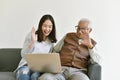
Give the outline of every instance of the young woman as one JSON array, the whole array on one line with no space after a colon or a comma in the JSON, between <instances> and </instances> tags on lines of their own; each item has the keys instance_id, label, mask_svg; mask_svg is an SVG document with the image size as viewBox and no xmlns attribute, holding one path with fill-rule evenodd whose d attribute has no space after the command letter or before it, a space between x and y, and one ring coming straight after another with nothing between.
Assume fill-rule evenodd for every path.
<instances>
[{"instance_id":1,"label":"young woman","mask_svg":"<svg viewBox=\"0 0 120 80\"><path fill-rule=\"evenodd\" d=\"M40 75L40 73L38 72L34 72L31 70L30 70L24 57L25 54L30 53L34 54L37 53L47 53L51 52L53 47L53 42L54 44L57 40L56 39L56 32L55 23L53 17L50 15L44 15L40 20L37 31L36 32L34 26L31 31L32 32L28 34L25 40L24 45L22 49L21 54L22 58L17 69L16 76L16 80L37 80Z\"/></svg>"}]
</instances>

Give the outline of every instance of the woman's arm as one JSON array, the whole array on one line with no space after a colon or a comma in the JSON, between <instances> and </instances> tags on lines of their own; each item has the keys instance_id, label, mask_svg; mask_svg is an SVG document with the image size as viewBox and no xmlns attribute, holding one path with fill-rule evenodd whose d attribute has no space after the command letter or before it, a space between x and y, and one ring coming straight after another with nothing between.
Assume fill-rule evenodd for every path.
<instances>
[{"instance_id":1,"label":"woman's arm","mask_svg":"<svg viewBox=\"0 0 120 80\"><path fill-rule=\"evenodd\" d=\"M34 45L31 40L31 33L30 33L26 36L23 47L21 51L21 55L23 59L24 58L24 54L29 53L31 53L33 51Z\"/></svg>"}]
</instances>

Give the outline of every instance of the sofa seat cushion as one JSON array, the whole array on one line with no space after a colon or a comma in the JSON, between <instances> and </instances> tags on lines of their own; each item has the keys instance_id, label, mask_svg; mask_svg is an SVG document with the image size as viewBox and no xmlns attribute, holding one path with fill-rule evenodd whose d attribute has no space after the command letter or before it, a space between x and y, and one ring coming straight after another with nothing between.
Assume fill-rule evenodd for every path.
<instances>
[{"instance_id":1,"label":"sofa seat cushion","mask_svg":"<svg viewBox=\"0 0 120 80\"><path fill-rule=\"evenodd\" d=\"M0 72L0 80L16 80L15 73L13 72Z\"/></svg>"}]
</instances>

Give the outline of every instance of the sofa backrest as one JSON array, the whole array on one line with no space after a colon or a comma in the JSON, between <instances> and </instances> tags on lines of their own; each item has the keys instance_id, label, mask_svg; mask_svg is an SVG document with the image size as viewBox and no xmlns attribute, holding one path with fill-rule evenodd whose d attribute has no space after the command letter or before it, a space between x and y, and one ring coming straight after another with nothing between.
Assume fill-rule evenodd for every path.
<instances>
[{"instance_id":1,"label":"sofa backrest","mask_svg":"<svg viewBox=\"0 0 120 80\"><path fill-rule=\"evenodd\" d=\"M17 67L21 59L21 48L4 48L0 49L0 72L8 72L9 71L10 72L14 71Z\"/></svg>"}]
</instances>

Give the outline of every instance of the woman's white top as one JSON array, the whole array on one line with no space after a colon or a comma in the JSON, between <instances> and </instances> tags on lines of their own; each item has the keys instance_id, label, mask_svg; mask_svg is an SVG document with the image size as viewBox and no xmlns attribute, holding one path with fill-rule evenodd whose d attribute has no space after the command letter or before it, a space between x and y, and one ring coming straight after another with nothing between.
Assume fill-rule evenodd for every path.
<instances>
[{"instance_id":1,"label":"woman's white top","mask_svg":"<svg viewBox=\"0 0 120 80\"><path fill-rule=\"evenodd\" d=\"M39 54L42 54L52 52L53 44L54 43L50 43L52 42L47 38L45 41L40 42L36 41L33 46L32 49L29 49L29 45L31 41L31 33L29 33L26 38L22 49L21 52L22 59L21 60L19 64L17 69L16 70L22 66L26 64L27 64L27 63L24 56L26 54L37 54L35 53Z\"/></svg>"}]
</instances>

